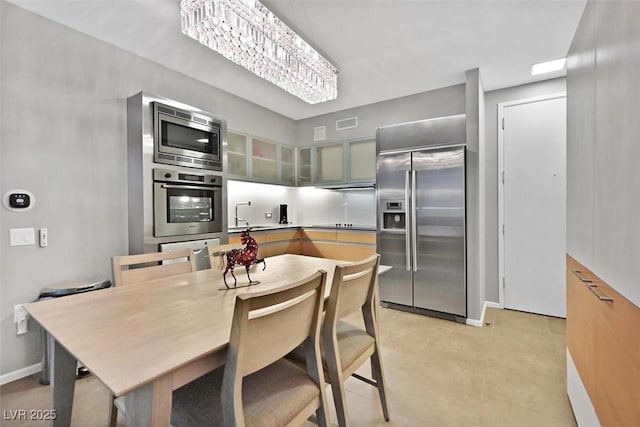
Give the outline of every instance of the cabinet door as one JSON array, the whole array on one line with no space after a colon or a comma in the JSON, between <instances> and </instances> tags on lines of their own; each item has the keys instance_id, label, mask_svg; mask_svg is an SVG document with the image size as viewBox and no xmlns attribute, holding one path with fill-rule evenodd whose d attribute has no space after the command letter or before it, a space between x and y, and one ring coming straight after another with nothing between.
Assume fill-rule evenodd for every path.
<instances>
[{"instance_id":1,"label":"cabinet door","mask_svg":"<svg viewBox=\"0 0 640 427\"><path fill-rule=\"evenodd\" d=\"M284 145L280 145L280 181L282 184L295 185L295 165L294 158L295 154L294 147Z\"/></svg>"},{"instance_id":2,"label":"cabinet door","mask_svg":"<svg viewBox=\"0 0 640 427\"><path fill-rule=\"evenodd\" d=\"M230 176L244 178L248 178L248 164L247 147L248 137L247 135L231 131L227 131L227 140L228 144L227 148L228 166L228 172Z\"/></svg>"},{"instance_id":3,"label":"cabinet door","mask_svg":"<svg viewBox=\"0 0 640 427\"><path fill-rule=\"evenodd\" d=\"M375 139L367 139L369 140L354 141L348 142L348 152L349 156L348 171L348 182L371 182L376 180L376 148Z\"/></svg>"},{"instance_id":4,"label":"cabinet door","mask_svg":"<svg viewBox=\"0 0 640 427\"><path fill-rule=\"evenodd\" d=\"M345 181L345 155L344 144L340 143L340 144L329 145L316 147L316 183L339 183Z\"/></svg>"},{"instance_id":5,"label":"cabinet door","mask_svg":"<svg viewBox=\"0 0 640 427\"><path fill-rule=\"evenodd\" d=\"M304 185L313 184L312 165L312 147L307 147L305 148L298 148L298 185Z\"/></svg>"},{"instance_id":6,"label":"cabinet door","mask_svg":"<svg viewBox=\"0 0 640 427\"><path fill-rule=\"evenodd\" d=\"M277 162L277 143L267 141L259 138L253 137L252 140L252 178L259 181L268 182L277 182L278 178Z\"/></svg>"}]
</instances>

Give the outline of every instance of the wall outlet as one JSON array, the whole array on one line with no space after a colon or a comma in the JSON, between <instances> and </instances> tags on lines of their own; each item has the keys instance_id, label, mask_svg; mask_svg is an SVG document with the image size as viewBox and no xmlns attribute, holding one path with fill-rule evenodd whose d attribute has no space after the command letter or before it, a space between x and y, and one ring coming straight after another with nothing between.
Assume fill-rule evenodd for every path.
<instances>
[{"instance_id":1,"label":"wall outlet","mask_svg":"<svg viewBox=\"0 0 640 427\"><path fill-rule=\"evenodd\" d=\"M19 304L14 306L14 321L17 325L17 335L23 334L27 332L28 330L27 326L29 315L23 305Z\"/></svg>"},{"instance_id":2,"label":"wall outlet","mask_svg":"<svg viewBox=\"0 0 640 427\"><path fill-rule=\"evenodd\" d=\"M265 218L267 219L271 219L273 214L271 213L273 212L265 212Z\"/></svg>"}]
</instances>

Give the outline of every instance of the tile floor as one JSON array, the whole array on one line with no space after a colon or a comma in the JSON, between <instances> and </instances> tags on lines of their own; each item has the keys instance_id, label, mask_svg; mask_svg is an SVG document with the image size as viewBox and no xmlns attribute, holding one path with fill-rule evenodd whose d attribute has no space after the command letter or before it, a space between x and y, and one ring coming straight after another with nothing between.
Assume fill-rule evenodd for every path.
<instances>
[{"instance_id":1,"label":"tile floor","mask_svg":"<svg viewBox=\"0 0 640 427\"><path fill-rule=\"evenodd\" d=\"M390 400L391 421L387 423L383 420L376 389L352 378L347 381L347 399L353 426L401 426L405 427L444 426L576 426L566 393L565 350L565 320L513 311L488 309L484 328L479 328L389 309L380 309L380 316L382 353ZM1 426L46 426L32 421L21 422L7 420L10 409L49 409L51 404L51 387L40 386L35 375L0 387ZM107 425L109 393L94 377L77 381L73 421L72 426L90 427ZM361 373L368 374L368 366L363 366Z\"/></svg>"}]
</instances>

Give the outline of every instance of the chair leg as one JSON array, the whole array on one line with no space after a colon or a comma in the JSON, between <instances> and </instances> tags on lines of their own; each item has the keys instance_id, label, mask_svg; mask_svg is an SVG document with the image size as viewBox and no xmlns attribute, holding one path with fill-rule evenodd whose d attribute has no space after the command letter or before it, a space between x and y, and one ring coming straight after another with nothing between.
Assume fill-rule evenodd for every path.
<instances>
[{"instance_id":1,"label":"chair leg","mask_svg":"<svg viewBox=\"0 0 640 427\"><path fill-rule=\"evenodd\" d=\"M376 341L376 350L371 357L371 364L373 373L373 377L376 381L382 407L383 415L386 421L389 421L390 418L388 406L387 397L385 389L385 384L383 370L381 360L380 361L379 349Z\"/></svg>"},{"instance_id":2,"label":"chair leg","mask_svg":"<svg viewBox=\"0 0 640 427\"><path fill-rule=\"evenodd\" d=\"M112 427L116 427L117 423L118 414L118 410L116 406L115 405L115 398L112 394L110 397L111 401L111 407L109 413L109 426Z\"/></svg>"},{"instance_id":3,"label":"chair leg","mask_svg":"<svg viewBox=\"0 0 640 427\"><path fill-rule=\"evenodd\" d=\"M346 401L346 395L345 391L344 384L340 375L336 371L333 376L331 372L329 374L332 391L337 417L339 427L349 427L349 419L347 406Z\"/></svg>"},{"instance_id":4,"label":"chair leg","mask_svg":"<svg viewBox=\"0 0 640 427\"><path fill-rule=\"evenodd\" d=\"M323 427L328 427L329 425L324 406L322 404L316 411L316 417L315 422L318 426Z\"/></svg>"}]
</instances>

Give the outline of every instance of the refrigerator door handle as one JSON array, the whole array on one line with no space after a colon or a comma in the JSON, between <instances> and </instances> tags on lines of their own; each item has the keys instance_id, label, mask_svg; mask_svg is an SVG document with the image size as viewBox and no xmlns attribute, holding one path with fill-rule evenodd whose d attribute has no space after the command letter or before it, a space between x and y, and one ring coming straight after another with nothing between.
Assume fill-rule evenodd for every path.
<instances>
[{"instance_id":1,"label":"refrigerator door handle","mask_svg":"<svg viewBox=\"0 0 640 427\"><path fill-rule=\"evenodd\" d=\"M417 201L416 203L417 195L417 171L412 169L411 174L412 174L411 181L411 221L412 261L413 271L418 272L417 251L417 239L418 235L417 224Z\"/></svg>"},{"instance_id":2,"label":"refrigerator door handle","mask_svg":"<svg viewBox=\"0 0 640 427\"><path fill-rule=\"evenodd\" d=\"M408 169L405 173L405 199L404 203L406 215L410 217L406 219L405 226L405 240L406 262L406 271L411 271L411 237L409 223L409 218L411 217L411 213L409 207L410 182L411 178L410 173L411 173Z\"/></svg>"}]
</instances>

